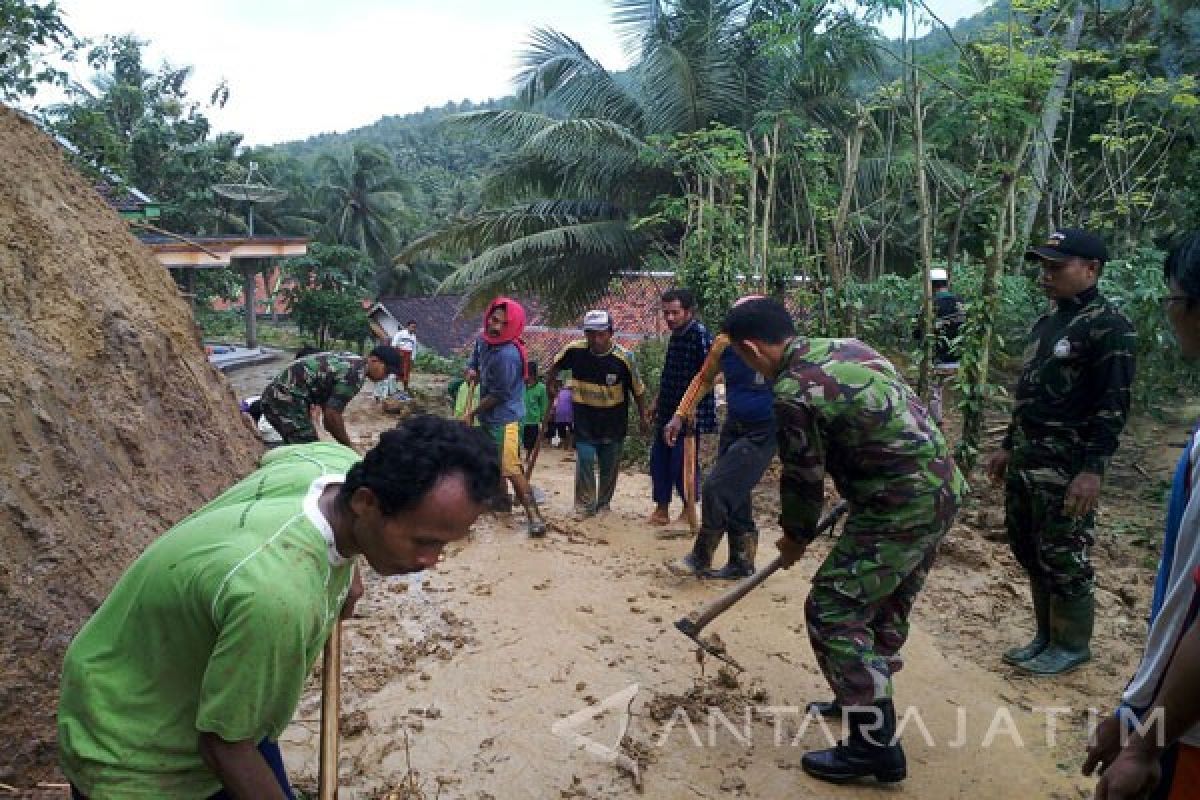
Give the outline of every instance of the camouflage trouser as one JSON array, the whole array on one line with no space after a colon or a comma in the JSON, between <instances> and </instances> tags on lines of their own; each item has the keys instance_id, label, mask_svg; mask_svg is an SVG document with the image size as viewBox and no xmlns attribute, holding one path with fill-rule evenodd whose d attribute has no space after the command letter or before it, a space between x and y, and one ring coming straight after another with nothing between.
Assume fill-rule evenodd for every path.
<instances>
[{"instance_id":1,"label":"camouflage trouser","mask_svg":"<svg viewBox=\"0 0 1200 800\"><path fill-rule=\"evenodd\" d=\"M1034 582L1064 598L1086 596L1094 590L1094 572L1089 560L1088 549L1093 543L1094 513L1081 518L1063 514L1063 503L1068 486L1082 466L1082 446L1067 435L1033 437L1018 427L1014 432L1013 445L1006 480L1006 526L1012 553Z\"/></svg>"},{"instance_id":2,"label":"camouflage trouser","mask_svg":"<svg viewBox=\"0 0 1200 800\"><path fill-rule=\"evenodd\" d=\"M844 706L868 704L892 695L891 674L903 666L899 654L909 632L908 616L936 556L937 548L953 518L953 508L929 526L899 530L855 531L853 518L814 577L805 608L808 633L816 658L838 701Z\"/></svg>"},{"instance_id":3,"label":"camouflage trouser","mask_svg":"<svg viewBox=\"0 0 1200 800\"><path fill-rule=\"evenodd\" d=\"M319 438L310 416L310 404L303 399L270 385L264 391L261 397L261 406L264 416L280 435L285 444L299 444L316 442Z\"/></svg>"}]
</instances>

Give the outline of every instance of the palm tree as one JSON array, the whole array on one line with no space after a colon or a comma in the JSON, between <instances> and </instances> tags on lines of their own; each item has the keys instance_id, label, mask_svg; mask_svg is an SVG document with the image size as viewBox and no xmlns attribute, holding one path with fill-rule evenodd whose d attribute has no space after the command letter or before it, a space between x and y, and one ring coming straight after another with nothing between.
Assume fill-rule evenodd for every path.
<instances>
[{"instance_id":1,"label":"palm tree","mask_svg":"<svg viewBox=\"0 0 1200 800\"><path fill-rule=\"evenodd\" d=\"M517 94L523 110L478 112L457 117L454 124L516 145L515 153L489 175L482 190L485 210L417 240L396 257L402 264L431 249L455 249L473 256L441 285L443 290L465 291L478 300L502 288L538 290L560 314L573 313L603 292L616 272L641 264L652 244L664 233L636 224L657 198L683 192L665 143L672 135L700 130L716 122L750 128L756 115L789 85L794 93L805 87L813 99L823 90L842 92L852 70L870 57L870 48L857 49L846 43L871 37L844 20L831 27L830 40L841 44L822 47L825 23L841 18L833 8L788 0L615 0L614 20L635 63L626 73L609 72L569 36L552 30L536 29L521 60ZM803 49L785 40L769 54L758 29L772 21L790 24L805 35ZM831 70L832 53L849 60L835 72L846 80L818 82L810 76ZM789 15L804 11L807 23L791 22ZM802 55L810 66L790 65Z\"/></svg>"},{"instance_id":2,"label":"palm tree","mask_svg":"<svg viewBox=\"0 0 1200 800\"><path fill-rule=\"evenodd\" d=\"M397 215L403 208L408 185L398 174L388 153L377 146L357 144L349 154L341 157L325 154L319 158L316 167L322 181L317 189L317 197L327 214L323 234L333 243L350 245L367 254L374 263L380 266L386 265L397 247Z\"/></svg>"}]
</instances>

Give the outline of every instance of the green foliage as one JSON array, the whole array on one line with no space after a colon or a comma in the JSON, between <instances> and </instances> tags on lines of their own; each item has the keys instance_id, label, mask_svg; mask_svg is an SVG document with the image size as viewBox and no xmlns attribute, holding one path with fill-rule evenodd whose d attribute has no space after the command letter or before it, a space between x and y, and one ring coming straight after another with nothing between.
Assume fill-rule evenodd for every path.
<instances>
[{"instance_id":1,"label":"green foliage","mask_svg":"<svg viewBox=\"0 0 1200 800\"><path fill-rule=\"evenodd\" d=\"M341 341L359 348L371 335L363 309L363 299L361 295L327 289L298 290L291 294L289 312L291 321L304 333L311 335L319 349L325 350L335 341Z\"/></svg>"},{"instance_id":2,"label":"green foliage","mask_svg":"<svg viewBox=\"0 0 1200 800\"><path fill-rule=\"evenodd\" d=\"M56 2L33 2L29 0L0 0L0 99L8 102L33 95L40 84L52 84L67 85L66 73L50 64L50 58L57 57L72 61L81 44L63 21Z\"/></svg>"},{"instance_id":3,"label":"green foliage","mask_svg":"<svg viewBox=\"0 0 1200 800\"><path fill-rule=\"evenodd\" d=\"M646 401L648 405L657 396L667 347L667 337L646 339L634 349L638 369L646 390ZM629 433L625 441L622 457L624 464L644 466L648 463L652 440L641 432L638 424L636 406L631 403Z\"/></svg>"},{"instance_id":4,"label":"green foliage","mask_svg":"<svg viewBox=\"0 0 1200 800\"><path fill-rule=\"evenodd\" d=\"M1151 248L1139 248L1129 258L1108 262L1101 279L1101 291L1108 297L1133 321L1137 334L1137 376L1133 392L1134 404L1141 409L1149 408L1167 398L1200 388L1200 377L1182 360L1172 332L1159 303L1159 298L1167 293L1163 280L1163 262L1166 254Z\"/></svg>"},{"instance_id":5,"label":"green foliage","mask_svg":"<svg viewBox=\"0 0 1200 800\"><path fill-rule=\"evenodd\" d=\"M287 259L282 262L282 273L296 282L300 292L310 289L333 290L361 290L368 284L374 268L362 251L352 247L314 242L309 245L306 255Z\"/></svg>"},{"instance_id":6,"label":"green foliage","mask_svg":"<svg viewBox=\"0 0 1200 800\"><path fill-rule=\"evenodd\" d=\"M324 232L329 241L358 248L380 267L388 264L398 245L397 216L402 209L410 187L397 171L391 155L381 148L372 145L356 144L350 153L340 157L330 154L322 155L315 164L322 181L317 189L317 199L322 204L326 221Z\"/></svg>"},{"instance_id":7,"label":"green foliage","mask_svg":"<svg viewBox=\"0 0 1200 800\"><path fill-rule=\"evenodd\" d=\"M244 318L242 314L232 309L220 311L214 310L209 305L197 303L195 307L195 319L201 330L205 339L220 339L240 336L244 331Z\"/></svg>"},{"instance_id":8,"label":"green foliage","mask_svg":"<svg viewBox=\"0 0 1200 800\"><path fill-rule=\"evenodd\" d=\"M460 356L451 358L444 357L429 349L420 349L416 354L413 360L414 369L423 372L452 376L460 376L464 373L466 366L466 359Z\"/></svg>"},{"instance_id":9,"label":"green foliage","mask_svg":"<svg viewBox=\"0 0 1200 800\"><path fill-rule=\"evenodd\" d=\"M228 224L230 212L214 202L210 185L223 181L236 166L235 154L242 137L237 134L221 134L210 138L211 124L202 111L202 104L189 96L190 67L178 68L165 64L153 73L143 65L144 42L129 35L106 39L88 53L88 62L96 71L90 86L71 84L67 102L47 110L49 125L79 149L74 159L81 170L107 182L134 186L162 203L161 225L167 229L196 234L214 234ZM222 84L214 89L209 105L222 105L229 93Z\"/></svg>"}]
</instances>

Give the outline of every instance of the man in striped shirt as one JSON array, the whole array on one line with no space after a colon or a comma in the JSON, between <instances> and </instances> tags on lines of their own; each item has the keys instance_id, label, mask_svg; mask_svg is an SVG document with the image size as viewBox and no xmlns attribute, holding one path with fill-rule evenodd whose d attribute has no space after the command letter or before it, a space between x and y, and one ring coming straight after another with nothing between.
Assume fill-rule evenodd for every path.
<instances>
[{"instance_id":1,"label":"man in striped shirt","mask_svg":"<svg viewBox=\"0 0 1200 800\"><path fill-rule=\"evenodd\" d=\"M627 434L629 398L633 397L638 409L640 425L644 434L649 430L649 411L645 405L645 389L632 353L614 342L612 317L606 310L591 310L585 316L583 327L585 339L570 342L557 356L549 372L549 394L556 394L559 370L571 370L574 412L575 444L577 452L575 491L575 515L580 519L607 512L616 487L621 450Z\"/></svg>"}]
</instances>

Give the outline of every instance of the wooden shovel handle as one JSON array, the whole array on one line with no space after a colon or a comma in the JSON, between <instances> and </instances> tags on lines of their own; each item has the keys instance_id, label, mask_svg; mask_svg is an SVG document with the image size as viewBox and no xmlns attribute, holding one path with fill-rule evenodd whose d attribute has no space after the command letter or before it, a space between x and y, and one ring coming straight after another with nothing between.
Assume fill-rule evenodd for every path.
<instances>
[{"instance_id":1,"label":"wooden shovel handle","mask_svg":"<svg viewBox=\"0 0 1200 800\"><path fill-rule=\"evenodd\" d=\"M318 787L318 800L336 800L338 796L338 769L340 702L341 644L342 620L338 618L325 645L323 664Z\"/></svg>"}]
</instances>

